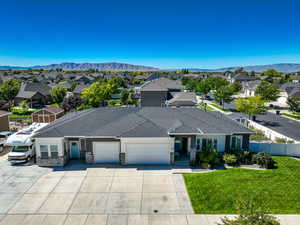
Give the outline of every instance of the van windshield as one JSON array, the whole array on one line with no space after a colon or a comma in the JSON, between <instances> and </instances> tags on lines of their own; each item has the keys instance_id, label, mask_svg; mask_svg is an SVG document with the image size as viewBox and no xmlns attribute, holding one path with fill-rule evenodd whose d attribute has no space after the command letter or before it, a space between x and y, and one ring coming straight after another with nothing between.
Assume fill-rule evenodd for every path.
<instances>
[{"instance_id":1,"label":"van windshield","mask_svg":"<svg viewBox=\"0 0 300 225\"><path fill-rule=\"evenodd\" d=\"M27 152L28 150L28 146L14 146L12 150L12 152Z\"/></svg>"}]
</instances>

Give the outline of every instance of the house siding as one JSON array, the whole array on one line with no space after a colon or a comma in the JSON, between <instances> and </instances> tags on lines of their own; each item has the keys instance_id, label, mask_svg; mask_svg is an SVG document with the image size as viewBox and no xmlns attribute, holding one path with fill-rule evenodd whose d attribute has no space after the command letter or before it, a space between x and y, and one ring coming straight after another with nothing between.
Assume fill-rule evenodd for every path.
<instances>
[{"instance_id":1,"label":"house siding","mask_svg":"<svg viewBox=\"0 0 300 225\"><path fill-rule=\"evenodd\" d=\"M164 105L166 100L167 100L167 91L141 91L141 106L155 106L160 107Z\"/></svg>"},{"instance_id":2,"label":"house siding","mask_svg":"<svg viewBox=\"0 0 300 225\"><path fill-rule=\"evenodd\" d=\"M8 131L10 130L9 125L9 118L7 114L6 116L4 116L0 117L0 131Z\"/></svg>"}]
</instances>

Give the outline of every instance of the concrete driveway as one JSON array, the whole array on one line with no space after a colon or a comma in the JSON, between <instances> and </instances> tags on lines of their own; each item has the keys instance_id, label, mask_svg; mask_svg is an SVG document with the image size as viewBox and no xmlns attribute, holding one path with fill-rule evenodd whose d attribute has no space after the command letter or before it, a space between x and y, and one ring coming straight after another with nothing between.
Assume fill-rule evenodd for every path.
<instances>
[{"instance_id":1,"label":"concrete driveway","mask_svg":"<svg viewBox=\"0 0 300 225\"><path fill-rule=\"evenodd\" d=\"M80 215L84 214L97 215L174 215L194 214L187 194L182 176L179 174L173 174L171 167L165 166L156 166L124 167L108 165L101 165L93 166L82 163L74 163L64 168L43 168L33 165L12 166L6 161L0 161L0 215L5 216L4 221L15 216L23 221L26 215L35 220L42 220L42 214L56 219L55 215Z\"/></svg>"}]
</instances>

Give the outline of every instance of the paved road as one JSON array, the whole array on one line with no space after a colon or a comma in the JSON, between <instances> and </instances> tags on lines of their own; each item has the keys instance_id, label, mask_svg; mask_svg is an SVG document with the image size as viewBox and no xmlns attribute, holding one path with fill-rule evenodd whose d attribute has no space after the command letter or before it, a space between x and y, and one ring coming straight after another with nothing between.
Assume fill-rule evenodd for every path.
<instances>
[{"instance_id":1,"label":"paved road","mask_svg":"<svg viewBox=\"0 0 300 225\"><path fill-rule=\"evenodd\" d=\"M256 118L256 122L273 130L284 135L294 139L298 141L300 141L300 122L293 120L277 115L273 113L268 112L264 115L258 115ZM248 118L249 116L242 113L240 113L235 110L235 106L232 104L226 104L224 108L232 110L234 112L228 117L233 118L237 118L244 117Z\"/></svg>"}]
</instances>

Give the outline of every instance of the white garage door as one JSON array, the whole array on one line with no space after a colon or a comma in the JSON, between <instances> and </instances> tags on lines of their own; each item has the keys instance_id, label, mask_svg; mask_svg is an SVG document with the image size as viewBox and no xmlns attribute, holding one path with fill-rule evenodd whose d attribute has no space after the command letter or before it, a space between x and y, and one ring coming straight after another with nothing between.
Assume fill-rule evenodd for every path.
<instances>
[{"instance_id":1,"label":"white garage door","mask_svg":"<svg viewBox=\"0 0 300 225\"><path fill-rule=\"evenodd\" d=\"M120 146L119 142L94 142L93 145L94 157L95 163L118 163L119 161Z\"/></svg>"},{"instance_id":2,"label":"white garage door","mask_svg":"<svg viewBox=\"0 0 300 225\"><path fill-rule=\"evenodd\" d=\"M161 143L143 143L145 144L139 143L128 143L126 149L127 164L170 164L170 146L169 144Z\"/></svg>"}]
</instances>

